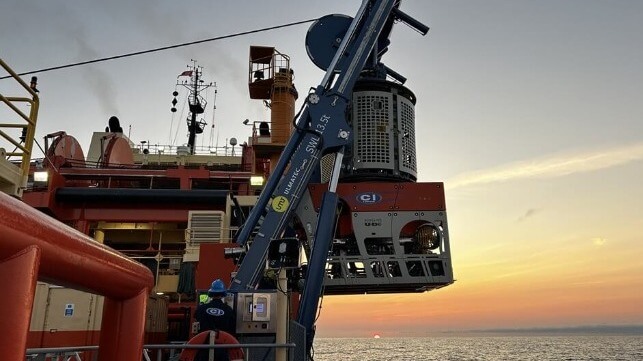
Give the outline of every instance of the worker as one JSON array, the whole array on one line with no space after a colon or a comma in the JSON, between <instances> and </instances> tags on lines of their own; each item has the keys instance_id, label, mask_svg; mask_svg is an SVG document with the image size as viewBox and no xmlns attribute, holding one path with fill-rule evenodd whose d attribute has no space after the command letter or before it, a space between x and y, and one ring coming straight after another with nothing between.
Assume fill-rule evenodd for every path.
<instances>
[{"instance_id":1,"label":"worker","mask_svg":"<svg viewBox=\"0 0 643 361\"><path fill-rule=\"evenodd\" d=\"M232 308L225 303L224 299L227 293L225 285L219 278L212 282L208 295L210 299L207 303L202 304L198 306L195 315L196 320L199 324L199 333L205 331L224 331L235 337L235 331L236 317ZM228 360L228 351L225 349L216 349L214 352L215 360ZM207 360L207 352L203 350L198 353L196 360Z\"/></svg>"},{"instance_id":2,"label":"worker","mask_svg":"<svg viewBox=\"0 0 643 361\"><path fill-rule=\"evenodd\" d=\"M231 307L224 302L224 298L227 293L224 283L220 279L216 279L211 285L210 289L208 290L209 302L199 305L196 311L195 317L199 324L199 332L210 330L222 330L234 336L235 332L236 317Z\"/></svg>"}]
</instances>

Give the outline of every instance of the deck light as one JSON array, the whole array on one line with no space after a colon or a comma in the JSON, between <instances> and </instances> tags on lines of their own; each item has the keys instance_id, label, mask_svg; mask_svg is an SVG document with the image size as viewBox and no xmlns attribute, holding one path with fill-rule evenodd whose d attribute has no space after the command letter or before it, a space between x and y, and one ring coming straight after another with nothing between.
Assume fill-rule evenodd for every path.
<instances>
[{"instance_id":1,"label":"deck light","mask_svg":"<svg viewBox=\"0 0 643 361\"><path fill-rule=\"evenodd\" d=\"M34 172L34 182L42 183L46 184L48 181L48 172L46 171L38 171Z\"/></svg>"},{"instance_id":2,"label":"deck light","mask_svg":"<svg viewBox=\"0 0 643 361\"><path fill-rule=\"evenodd\" d=\"M263 176L251 176L250 181L251 186L262 186L264 182L264 180Z\"/></svg>"}]
</instances>

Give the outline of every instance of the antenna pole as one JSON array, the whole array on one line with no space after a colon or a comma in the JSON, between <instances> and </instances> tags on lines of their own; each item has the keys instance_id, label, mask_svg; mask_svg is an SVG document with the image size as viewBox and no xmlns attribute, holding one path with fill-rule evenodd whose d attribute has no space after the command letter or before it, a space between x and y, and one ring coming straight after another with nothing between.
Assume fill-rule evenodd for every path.
<instances>
[{"instance_id":1,"label":"antenna pole","mask_svg":"<svg viewBox=\"0 0 643 361\"><path fill-rule=\"evenodd\" d=\"M196 121L197 117L197 111L194 109L191 109L191 115L190 122L188 127L189 133L188 145L190 149L190 154L195 154L196 136L196 131L197 125ZM193 87L192 91L193 99L191 106L194 105L195 109L198 103L197 97L198 93L199 69L196 65L196 61L193 60L194 66L193 65L194 73L194 78Z\"/></svg>"},{"instance_id":2,"label":"antenna pole","mask_svg":"<svg viewBox=\"0 0 643 361\"><path fill-rule=\"evenodd\" d=\"M183 82L177 81L177 85L180 85L188 89L189 93L188 100L190 114L187 119L188 133L188 146L190 150L190 154L195 154L196 149L196 135L203 133L206 123L203 121L197 121L197 115L204 113L207 102L200 94L203 90L213 86L216 87L216 83L203 84L203 80L200 79L202 72L202 67L197 66L196 60L192 60L193 64L188 68L191 69L183 73L179 76L190 76L190 82ZM175 99L173 105L176 103L176 97ZM176 111L173 106L172 111Z\"/></svg>"}]
</instances>

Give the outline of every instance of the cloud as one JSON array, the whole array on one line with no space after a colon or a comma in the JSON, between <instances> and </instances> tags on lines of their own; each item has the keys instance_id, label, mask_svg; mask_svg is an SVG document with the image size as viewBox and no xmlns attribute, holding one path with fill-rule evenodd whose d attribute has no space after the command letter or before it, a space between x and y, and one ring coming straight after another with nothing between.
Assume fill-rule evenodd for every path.
<instances>
[{"instance_id":1,"label":"cloud","mask_svg":"<svg viewBox=\"0 0 643 361\"><path fill-rule=\"evenodd\" d=\"M541 210L539 209L531 208L527 210L524 215L520 216L517 220L519 222L520 222L540 212Z\"/></svg>"},{"instance_id":2,"label":"cloud","mask_svg":"<svg viewBox=\"0 0 643 361\"><path fill-rule=\"evenodd\" d=\"M578 154L550 156L545 158L511 163L494 168L462 174L446 182L446 188L453 189L476 185L532 178L554 178L579 173L590 172L613 167L636 161L643 160L643 143L636 144L609 149L589 152Z\"/></svg>"},{"instance_id":3,"label":"cloud","mask_svg":"<svg viewBox=\"0 0 643 361\"><path fill-rule=\"evenodd\" d=\"M595 237L597 238L592 238L592 241L595 246L600 247L604 246L607 242L607 239L599 237Z\"/></svg>"}]
</instances>

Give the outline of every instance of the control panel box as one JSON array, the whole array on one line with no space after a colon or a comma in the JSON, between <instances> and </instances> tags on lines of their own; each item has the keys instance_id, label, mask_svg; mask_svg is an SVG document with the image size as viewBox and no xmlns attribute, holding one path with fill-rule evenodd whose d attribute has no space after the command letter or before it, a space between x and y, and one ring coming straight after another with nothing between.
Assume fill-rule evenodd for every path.
<instances>
[{"instance_id":1,"label":"control panel box","mask_svg":"<svg viewBox=\"0 0 643 361\"><path fill-rule=\"evenodd\" d=\"M256 291L254 292L241 292L236 294L235 308L236 316L236 332L238 335L245 334L263 334L276 332L276 291Z\"/></svg>"}]
</instances>

